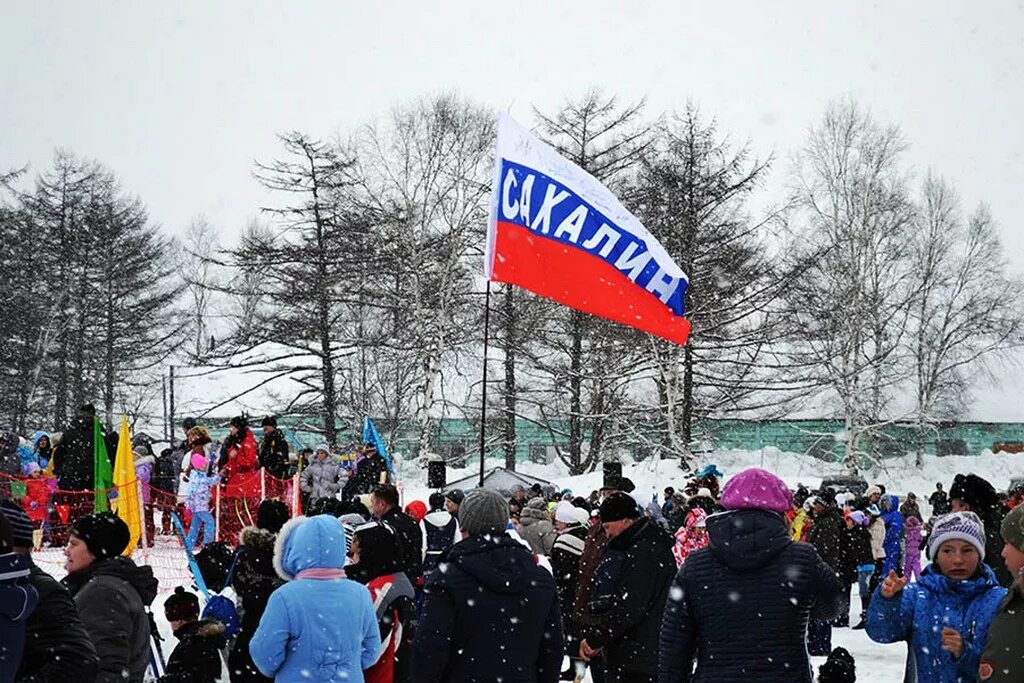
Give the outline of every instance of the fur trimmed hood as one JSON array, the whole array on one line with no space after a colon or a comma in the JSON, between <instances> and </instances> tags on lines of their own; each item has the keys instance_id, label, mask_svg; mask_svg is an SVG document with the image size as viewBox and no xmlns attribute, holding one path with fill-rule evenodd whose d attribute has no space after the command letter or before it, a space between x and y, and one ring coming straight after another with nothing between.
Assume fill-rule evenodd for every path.
<instances>
[{"instance_id":1,"label":"fur trimmed hood","mask_svg":"<svg viewBox=\"0 0 1024 683\"><path fill-rule=\"evenodd\" d=\"M344 569L347 550L347 542L343 527L340 521L332 515L319 515L314 517L299 516L288 521L281 529L275 541L273 562L276 573L284 580L291 581L301 572L308 569Z\"/></svg>"},{"instance_id":2,"label":"fur trimmed hood","mask_svg":"<svg viewBox=\"0 0 1024 683\"><path fill-rule=\"evenodd\" d=\"M267 530L252 526L248 526L243 528L239 535L239 544L247 547L251 549L264 548L273 548L275 543L276 535Z\"/></svg>"}]
</instances>

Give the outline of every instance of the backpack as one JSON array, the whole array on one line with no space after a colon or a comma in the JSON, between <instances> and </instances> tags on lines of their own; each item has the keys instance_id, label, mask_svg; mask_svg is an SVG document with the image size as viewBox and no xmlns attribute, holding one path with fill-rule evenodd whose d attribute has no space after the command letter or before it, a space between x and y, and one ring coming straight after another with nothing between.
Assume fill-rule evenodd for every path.
<instances>
[{"instance_id":1,"label":"backpack","mask_svg":"<svg viewBox=\"0 0 1024 683\"><path fill-rule=\"evenodd\" d=\"M225 631L224 636L229 641L236 636L240 628L240 621L235 601L224 595L223 590L219 593L210 595L202 612L202 618L212 618L218 620L224 625ZM231 585L236 566L244 550L239 550L235 555L224 583L224 590Z\"/></svg>"}]
</instances>

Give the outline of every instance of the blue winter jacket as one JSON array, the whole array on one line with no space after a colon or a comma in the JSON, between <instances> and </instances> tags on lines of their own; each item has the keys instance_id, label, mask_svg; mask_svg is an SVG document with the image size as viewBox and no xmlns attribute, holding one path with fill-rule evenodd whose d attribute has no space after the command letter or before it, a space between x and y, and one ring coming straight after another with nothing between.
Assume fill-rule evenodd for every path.
<instances>
[{"instance_id":1,"label":"blue winter jacket","mask_svg":"<svg viewBox=\"0 0 1024 683\"><path fill-rule=\"evenodd\" d=\"M883 497L881 502L883 512L881 516L884 522L886 530L883 545L886 555L882 570L882 577L887 576L890 570L900 571L901 541L904 526L903 517L899 510L899 500L896 495L890 494Z\"/></svg>"},{"instance_id":2,"label":"blue winter jacket","mask_svg":"<svg viewBox=\"0 0 1024 683\"><path fill-rule=\"evenodd\" d=\"M871 639L880 643L908 642L908 656L905 682L952 683L969 683L977 680L980 657L986 643L990 625L1006 592L998 583L992 570L986 565L982 565L982 573L978 578L962 581L952 580L939 573L935 565L928 565L917 582L908 584L902 592L890 599L883 598L879 586L871 600L865 629ZM941 630L946 626L956 629L964 640L964 653L957 659L941 647Z\"/></svg>"},{"instance_id":3,"label":"blue winter jacket","mask_svg":"<svg viewBox=\"0 0 1024 683\"><path fill-rule=\"evenodd\" d=\"M310 683L337 681L360 683L364 681L363 672L377 660L381 646L380 633L369 591L365 586L346 578L304 578L298 575L305 570L317 569L338 570L343 569L346 553L346 541L341 521L330 515L321 515L310 518L298 517L288 522L280 531L275 544L274 565L278 574L288 582L273 592L249 647L252 660L261 673L279 682Z\"/></svg>"}]
</instances>

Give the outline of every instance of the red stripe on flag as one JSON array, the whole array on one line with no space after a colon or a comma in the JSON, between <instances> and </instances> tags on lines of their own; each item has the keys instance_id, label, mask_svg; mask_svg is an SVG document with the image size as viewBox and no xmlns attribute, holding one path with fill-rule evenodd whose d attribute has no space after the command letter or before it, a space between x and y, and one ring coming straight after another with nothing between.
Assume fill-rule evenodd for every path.
<instances>
[{"instance_id":1,"label":"red stripe on flag","mask_svg":"<svg viewBox=\"0 0 1024 683\"><path fill-rule=\"evenodd\" d=\"M526 228L497 220L492 271L492 280L517 285L537 294L582 311L634 327L679 344L686 344L691 324L683 317L677 316L662 302L605 261L584 251L538 235Z\"/></svg>"}]
</instances>

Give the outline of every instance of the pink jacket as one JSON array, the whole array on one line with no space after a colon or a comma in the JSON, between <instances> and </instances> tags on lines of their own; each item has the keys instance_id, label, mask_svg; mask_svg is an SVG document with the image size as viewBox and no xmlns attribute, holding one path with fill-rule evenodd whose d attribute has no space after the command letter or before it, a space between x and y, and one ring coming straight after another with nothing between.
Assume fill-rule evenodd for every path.
<instances>
[{"instance_id":1,"label":"pink jacket","mask_svg":"<svg viewBox=\"0 0 1024 683\"><path fill-rule=\"evenodd\" d=\"M702 508L696 507L688 513L683 527L676 531L675 536L676 542L673 548L673 553L678 567L682 565L687 557L695 550L705 547L710 543L705 526L707 514Z\"/></svg>"}]
</instances>

